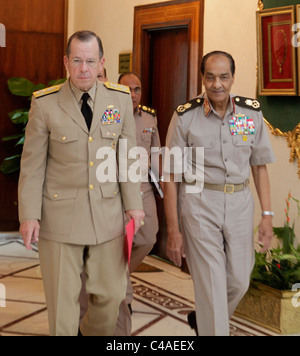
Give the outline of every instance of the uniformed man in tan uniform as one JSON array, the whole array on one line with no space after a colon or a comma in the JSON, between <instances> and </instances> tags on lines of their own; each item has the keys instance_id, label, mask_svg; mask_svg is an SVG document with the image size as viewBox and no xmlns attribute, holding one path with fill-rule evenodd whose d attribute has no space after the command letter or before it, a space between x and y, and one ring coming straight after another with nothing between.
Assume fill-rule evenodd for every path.
<instances>
[{"instance_id":1,"label":"uniformed man in tan uniform","mask_svg":"<svg viewBox=\"0 0 300 356\"><path fill-rule=\"evenodd\" d=\"M159 227L154 192L148 174L148 170L151 166L151 162L150 158L151 152L151 148L157 148L157 155L159 155L158 149L160 149L160 140L157 125L157 119L155 110L140 105L142 92L141 83L140 79L134 73L125 73L119 77L119 84L125 85L130 87L133 106L135 120L137 145L145 149L147 153L141 160L146 160L146 162L141 162L143 182L141 188L141 193L143 202L143 206L145 214L145 224L142 226L134 237L133 246L128 277L127 297L120 306L120 311L115 336L130 336L132 327L131 320L131 305L133 298L133 292L130 277L130 273L134 272L140 264L152 249L156 241L156 237ZM152 168L156 171L156 175L159 175L159 165L157 159L157 167L152 164ZM156 156L151 158L155 160Z\"/></svg>"},{"instance_id":2,"label":"uniformed man in tan uniform","mask_svg":"<svg viewBox=\"0 0 300 356\"><path fill-rule=\"evenodd\" d=\"M99 152L103 148L111 147L117 160L119 139L127 139L128 150L136 145L132 104L128 88L110 83L103 84L96 79L104 64L102 43L99 37L88 31L76 32L70 39L64 61L71 78L63 85L36 92L33 97L22 160L19 187L19 216L21 224L20 230L26 247L30 250L32 241L39 240L39 251L49 319L50 335L78 335L79 307L78 299L81 288L80 274L84 269L87 275L86 286L87 292L90 296L88 310L81 325L81 335L113 335L115 329L120 303L125 298L127 284L124 248L124 225L123 212L126 211L128 219L134 218L136 230L140 227L144 216L140 191L140 185L130 181L119 183L117 179L101 184L101 173L97 169L103 161ZM127 159L127 170L137 159ZM120 174L127 175L124 167Z\"/></svg>"},{"instance_id":3,"label":"uniformed man in tan uniform","mask_svg":"<svg viewBox=\"0 0 300 356\"><path fill-rule=\"evenodd\" d=\"M167 145L170 149L174 147L204 147L204 190L191 194L187 188L192 183L181 183L179 197L181 228L180 232L177 214L177 192L173 174L169 183L165 183L165 207L168 231L167 254L174 263L180 266L182 257L186 256L195 287L196 317L199 335L229 335L229 320L247 289L254 263L253 215L254 211L254 203L249 187L249 180L251 167L262 210L262 220L259 227L259 239L263 246L262 251L266 251L270 246L272 238L272 218L269 181L266 164L275 161L267 134L259 102L229 94L234 81L235 63L230 54L218 51L210 53L204 57L202 64L203 83L206 90L204 95L178 107L170 125L167 138ZM174 174L174 165L170 164L170 172ZM192 162L195 167L198 162Z\"/></svg>"}]
</instances>

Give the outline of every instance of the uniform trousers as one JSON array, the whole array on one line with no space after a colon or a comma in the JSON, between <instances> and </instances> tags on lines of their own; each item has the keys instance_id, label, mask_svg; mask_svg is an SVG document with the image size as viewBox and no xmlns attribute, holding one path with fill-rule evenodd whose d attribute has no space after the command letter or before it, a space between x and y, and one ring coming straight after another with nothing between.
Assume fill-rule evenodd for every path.
<instances>
[{"instance_id":1,"label":"uniform trousers","mask_svg":"<svg viewBox=\"0 0 300 356\"><path fill-rule=\"evenodd\" d=\"M126 274L126 264L124 250L124 236L96 246L85 246L59 243L41 238L39 242L39 251L41 268L44 285L48 313L50 336L77 336L78 330L80 310L79 297L82 285L80 275L85 269L86 277L86 290L89 295L88 308L80 327L81 333L85 336L113 336L116 325L120 303L125 298L127 285Z\"/></svg>"},{"instance_id":2,"label":"uniform trousers","mask_svg":"<svg viewBox=\"0 0 300 356\"><path fill-rule=\"evenodd\" d=\"M133 302L133 290L130 278L130 274L136 270L144 259L151 251L156 241L156 235L158 231L158 221L155 198L151 185L147 191L143 192L143 207L145 214L145 220L144 218L145 225L141 227L134 237L133 245L129 269L127 273L127 288L126 297L120 305L119 314L117 325L114 335L117 336L130 336L132 331L132 320L131 311L128 306Z\"/></svg>"},{"instance_id":3,"label":"uniform trousers","mask_svg":"<svg viewBox=\"0 0 300 356\"><path fill-rule=\"evenodd\" d=\"M185 192L185 185L181 185L180 201L181 223L188 266L193 280L195 295L197 327L200 336L229 336L229 321L240 301L249 288L250 276L254 266L254 249L253 226L254 204L253 198L249 189L231 194L205 189L200 194L189 194Z\"/></svg>"}]
</instances>

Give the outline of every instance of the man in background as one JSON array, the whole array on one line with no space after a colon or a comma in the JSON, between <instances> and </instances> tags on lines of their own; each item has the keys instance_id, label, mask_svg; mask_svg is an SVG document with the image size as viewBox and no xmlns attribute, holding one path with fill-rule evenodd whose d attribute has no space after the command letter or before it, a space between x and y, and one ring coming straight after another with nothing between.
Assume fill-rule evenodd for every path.
<instances>
[{"instance_id":1,"label":"man in background","mask_svg":"<svg viewBox=\"0 0 300 356\"><path fill-rule=\"evenodd\" d=\"M99 81L103 82L107 82L108 80L107 75L107 71L105 67L103 67L99 73L97 77Z\"/></svg>"},{"instance_id":2,"label":"man in background","mask_svg":"<svg viewBox=\"0 0 300 356\"><path fill-rule=\"evenodd\" d=\"M156 241L156 235L158 231L158 219L157 215L156 202L153 189L149 179L148 171L151 165L151 158L157 163L152 165L152 167L159 175L159 162L157 157L151 157L151 146L160 149L160 140L157 125L156 111L145 106L140 105L142 94L142 87L140 79L133 73L129 72L121 75L119 79L119 84L130 87L133 108L135 121L135 125L136 133L137 146L145 149L147 154L141 158L145 162L141 162L142 172L142 177L141 194L143 202L143 207L145 214L144 224L135 235L134 238L129 271L127 278L127 295L125 300L121 303L117 327L115 334L117 336L130 336L132 327L131 316L132 312L131 305L133 298L133 292L130 278L130 274L134 272L152 249Z\"/></svg>"}]
</instances>

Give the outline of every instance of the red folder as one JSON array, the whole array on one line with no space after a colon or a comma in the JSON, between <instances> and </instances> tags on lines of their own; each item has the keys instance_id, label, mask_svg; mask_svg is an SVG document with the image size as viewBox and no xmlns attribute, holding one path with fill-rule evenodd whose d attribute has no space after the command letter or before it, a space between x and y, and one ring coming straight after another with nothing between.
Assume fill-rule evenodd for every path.
<instances>
[{"instance_id":1,"label":"red folder","mask_svg":"<svg viewBox=\"0 0 300 356\"><path fill-rule=\"evenodd\" d=\"M126 227L125 248L126 255L128 262L128 266L130 265L130 261L132 249L133 242L135 231L135 226L133 218L127 225Z\"/></svg>"}]
</instances>

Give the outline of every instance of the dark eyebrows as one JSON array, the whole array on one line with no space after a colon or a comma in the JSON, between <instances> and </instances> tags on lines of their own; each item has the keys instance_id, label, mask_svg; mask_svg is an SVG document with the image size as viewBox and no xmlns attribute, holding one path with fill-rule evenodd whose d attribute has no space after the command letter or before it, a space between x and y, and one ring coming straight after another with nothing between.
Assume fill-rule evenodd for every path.
<instances>
[{"instance_id":1,"label":"dark eyebrows","mask_svg":"<svg viewBox=\"0 0 300 356\"><path fill-rule=\"evenodd\" d=\"M224 73L223 73L219 76L221 77L226 76L230 76L230 73L228 72ZM211 76L215 76L215 74L210 72L206 72L205 75Z\"/></svg>"}]
</instances>

